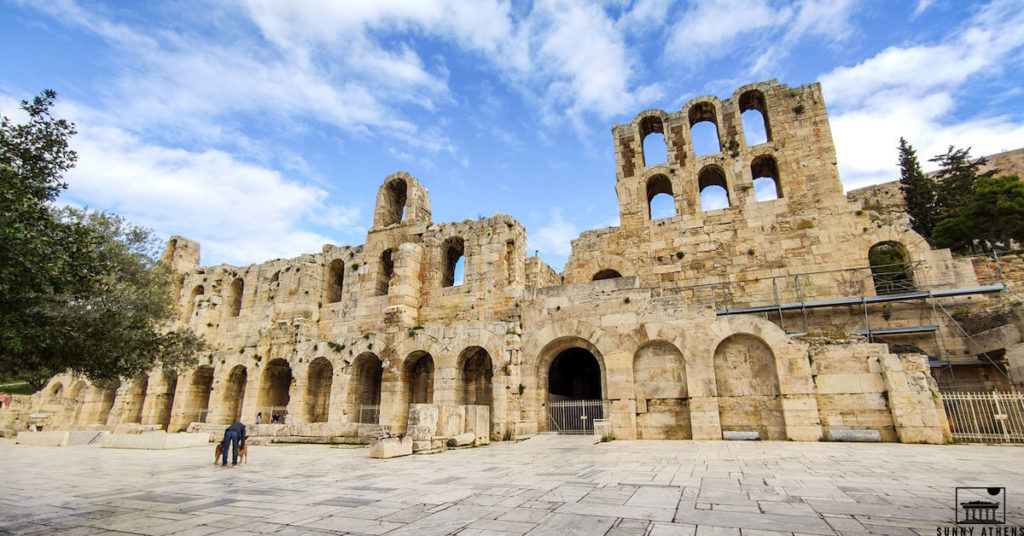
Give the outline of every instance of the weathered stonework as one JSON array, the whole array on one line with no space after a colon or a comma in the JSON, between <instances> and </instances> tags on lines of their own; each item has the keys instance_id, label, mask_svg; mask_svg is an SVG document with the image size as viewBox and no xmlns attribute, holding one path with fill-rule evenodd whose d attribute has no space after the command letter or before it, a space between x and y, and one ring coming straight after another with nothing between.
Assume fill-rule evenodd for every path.
<instances>
[{"instance_id":1,"label":"weathered stonework","mask_svg":"<svg viewBox=\"0 0 1024 536\"><path fill-rule=\"evenodd\" d=\"M69 375L56 376L33 400L35 410L49 412L51 427L112 426L129 422L181 430L198 421L214 425L261 420L254 436L359 437L359 426L382 425L394 435L405 433L414 450L431 450L440 439L473 432L477 445L490 439L519 438L595 419L616 438L721 439L726 432L756 432L761 439L815 441L831 430L874 430L885 441L943 442L949 434L926 361L895 356L885 344L798 338L779 325L795 314L733 314L719 310L772 293L798 293L805 298L824 300L876 294L869 272L833 272L868 266L868 249L879 243L897 244L930 284L956 288L979 284L970 261L954 259L947 250L933 250L910 229L873 223L843 193L820 85L790 88L773 81L742 86L730 99L696 98L674 114L652 109L613 129L621 226L582 233L562 274L526 253L526 229L506 215L454 223L432 223L427 190L405 172L386 178L378 193L373 225L362 247L325 245L322 252L246 266L199 267L199 244L176 236L164 256L180 275L180 322L206 337L210 347L195 369L177 375L156 370L105 391ZM696 157L689 139L692 125L711 120L720 132L720 153ZM747 110L761 111L769 141L748 147L739 117ZM861 313L840 306L805 313L804 321L820 330ZM669 163L645 166L643 138L664 135ZM726 189L730 207L702 212L699 191L712 185ZM912 308L870 309L870 319L878 327L913 317ZM649 202L657 193L673 196L676 215L652 221ZM553 407L594 399L586 417L560 421ZM774 180L779 199L758 202L753 179L766 176ZM455 285L453 268L464 258L464 280ZM728 285L729 298L719 302L715 285Z\"/></svg>"}]
</instances>

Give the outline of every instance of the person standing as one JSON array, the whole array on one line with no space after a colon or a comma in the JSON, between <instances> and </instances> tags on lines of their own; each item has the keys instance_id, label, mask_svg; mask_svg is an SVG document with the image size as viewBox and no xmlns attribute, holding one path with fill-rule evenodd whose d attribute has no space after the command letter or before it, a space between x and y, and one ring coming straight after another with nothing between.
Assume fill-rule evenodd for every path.
<instances>
[{"instance_id":1,"label":"person standing","mask_svg":"<svg viewBox=\"0 0 1024 536\"><path fill-rule=\"evenodd\" d=\"M244 447L246 438L246 430L245 425L240 422L236 422L226 429L222 443L222 466L226 466L228 450L229 444L232 448L232 466L237 466L239 448Z\"/></svg>"}]
</instances>

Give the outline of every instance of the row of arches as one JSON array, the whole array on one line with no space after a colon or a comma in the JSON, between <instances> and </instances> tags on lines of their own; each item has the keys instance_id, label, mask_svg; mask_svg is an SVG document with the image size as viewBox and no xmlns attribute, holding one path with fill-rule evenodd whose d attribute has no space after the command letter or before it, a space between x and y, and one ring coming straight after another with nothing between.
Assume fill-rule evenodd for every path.
<instances>
[{"instance_id":1,"label":"row of arches","mask_svg":"<svg viewBox=\"0 0 1024 536\"><path fill-rule=\"evenodd\" d=\"M697 179L701 210L705 212L725 208L732 205L725 171L718 164L707 164L697 173ZM750 167L756 202L770 201L784 197L777 162L772 155L761 155L753 159ZM662 173L649 177L646 184L646 194L648 206L648 216L650 220L678 216L676 198L671 179Z\"/></svg>"},{"instance_id":2,"label":"row of arches","mask_svg":"<svg viewBox=\"0 0 1024 536\"><path fill-rule=\"evenodd\" d=\"M725 148L719 130L718 112L714 103L709 101L700 101L691 105L687 114L687 119L690 129L690 145L696 157L722 152ZM746 145L752 146L767 142L772 140L772 132L769 119L765 94L757 89L750 89L739 96L740 121ZM647 115L638 122L642 150L640 155L643 166L647 167L668 162L669 142L678 147L682 140L668 140L665 135L665 127L663 119L656 115Z\"/></svg>"}]
</instances>

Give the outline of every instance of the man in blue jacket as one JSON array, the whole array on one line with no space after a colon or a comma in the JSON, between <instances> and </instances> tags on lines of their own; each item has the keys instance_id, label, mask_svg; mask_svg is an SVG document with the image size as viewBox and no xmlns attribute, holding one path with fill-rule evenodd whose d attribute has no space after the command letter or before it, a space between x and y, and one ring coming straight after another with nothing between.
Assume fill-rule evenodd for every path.
<instances>
[{"instance_id":1,"label":"man in blue jacket","mask_svg":"<svg viewBox=\"0 0 1024 536\"><path fill-rule=\"evenodd\" d=\"M245 425L240 422L236 422L226 429L222 443L222 466L227 466L227 458L229 443L232 447L232 466L237 466L239 448L245 446L246 434L246 430Z\"/></svg>"}]
</instances>

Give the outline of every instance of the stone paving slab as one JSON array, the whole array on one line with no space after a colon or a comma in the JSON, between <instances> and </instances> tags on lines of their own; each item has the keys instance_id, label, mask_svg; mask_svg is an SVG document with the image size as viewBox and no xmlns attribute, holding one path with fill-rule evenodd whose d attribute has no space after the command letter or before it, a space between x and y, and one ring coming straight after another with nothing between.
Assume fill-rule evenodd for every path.
<instances>
[{"instance_id":1,"label":"stone paving slab","mask_svg":"<svg viewBox=\"0 0 1024 536\"><path fill-rule=\"evenodd\" d=\"M426 456L371 460L368 449L319 445L252 446L254 461L232 469L211 465L207 448L155 451L112 450L89 446L54 448L15 445L12 440L0 440L0 534L92 535L107 534L202 536L220 534L320 535L325 534L501 535L600 534L615 536L863 534L934 535L937 527L953 524L955 486L1006 486L1010 527L1024 524L1024 451L1021 447L765 442L622 441L594 444L587 439L541 435L517 444L505 443Z\"/></svg>"}]
</instances>

